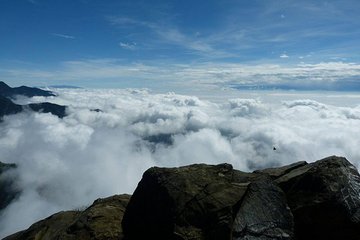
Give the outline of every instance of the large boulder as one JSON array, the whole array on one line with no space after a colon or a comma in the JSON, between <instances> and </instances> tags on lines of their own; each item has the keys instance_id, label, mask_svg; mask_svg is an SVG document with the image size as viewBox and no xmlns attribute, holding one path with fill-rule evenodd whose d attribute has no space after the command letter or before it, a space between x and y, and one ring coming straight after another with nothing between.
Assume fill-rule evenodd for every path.
<instances>
[{"instance_id":1,"label":"large boulder","mask_svg":"<svg viewBox=\"0 0 360 240\"><path fill-rule=\"evenodd\" d=\"M360 176L355 167L344 158L333 156L308 164L301 162L281 168L264 170L260 172L269 174L285 193L287 198L288 203L294 216L295 228L295 233L298 240L309 239L319 240L324 239L339 239L356 240L360 239Z\"/></svg>"},{"instance_id":2,"label":"large boulder","mask_svg":"<svg viewBox=\"0 0 360 240\"><path fill-rule=\"evenodd\" d=\"M241 202L241 205L236 215L233 227L233 240L252 240L293 239L293 217L289 208L286 202L285 194L283 193L281 189L272 182L265 179L261 181L256 181L249 184L247 192Z\"/></svg>"},{"instance_id":3,"label":"large boulder","mask_svg":"<svg viewBox=\"0 0 360 240\"><path fill-rule=\"evenodd\" d=\"M126 239L231 239L247 239L241 237L251 235L251 230L267 239L277 239L279 234L285 239L291 239L293 227L291 213L286 203L285 197L280 188L271 183L271 179L261 174L250 174L235 170L228 164L215 165L197 164L178 168L151 168L144 173L143 177L134 193L126 210L122 224ZM271 210L276 207L276 211Z\"/></svg>"},{"instance_id":4,"label":"large boulder","mask_svg":"<svg viewBox=\"0 0 360 240\"><path fill-rule=\"evenodd\" d=\"M83 211L70 211L60 212L53 215L32 225L29 229L13 234L3 239L6 240L77 240L119 240L123 239L123 235L121 225L122 218L130 197L131 196L125 194L123 195L117 195L103 199L98 199L89 207Z\"/></svg>"}]
</instances>

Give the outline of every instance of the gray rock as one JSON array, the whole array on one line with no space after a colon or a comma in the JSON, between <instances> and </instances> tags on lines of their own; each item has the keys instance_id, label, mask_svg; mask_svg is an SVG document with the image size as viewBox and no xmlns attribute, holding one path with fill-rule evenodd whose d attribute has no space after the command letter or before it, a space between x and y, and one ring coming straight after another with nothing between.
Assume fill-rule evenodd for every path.
<instances>
[{"instance_id":1,"label":"gray rock","mask_svg":"<svg viewBox=\"0 0 360 240\"><path fill-rule=\"evenodd\" d=\"M286 194L287 200L294 216L295 226L295 232L298 239L315 239L319 240L324 239L344 239L351 240L360 239L360 176L355 167L344 158L333 156L305 165L295 168L283 175L280 175L275 181L283 190Z\"/></svg>"},{"instance_id":2,"label":"gray rock","mask_svg":"<svg viewBox=\"0 0 360 240\"><path fill-rule=\"evenodd\" d=\"M29 229L14 234L3 239L6 240L119 240L123 239L123 235L121 225L122 218L126 207L131 196L123 194L125 195L117 195L103 199L98 199L89 207L83 211L70 211L60 212L53 215L32 225Z\"/></svg>"},{"instance_id":3,"label":"gray rock","mask_svg":"<svg viewBox=\"0 0 360 240\"><path fill-rule=\"evenodd\" d=\"M293 239L293 230L294 226L292 214L287 204L285 196L282 190L271 181L266 180L256 181L249 184L247 192L242 200L241 205L236 215L233 227L233 240L240 240L247 239L245 240L259 239L263 240L286 239Z\"/></svg>"},{"instance_id":4,"label":"gray rock","mask_svg":"<svg viewBox=\"0 0 360 240\"><path fill-rule=\"evenodd\" d=\"M266 174L269 175L272 179L276 179L286 174L287 174L296 169L304 166L308 164L306 161L299 161L301 162L296 162L289 165L284 166L275 168L269 168L261 170L257 170L253 172L256 173Z\"/></svg>"}]
</instances>

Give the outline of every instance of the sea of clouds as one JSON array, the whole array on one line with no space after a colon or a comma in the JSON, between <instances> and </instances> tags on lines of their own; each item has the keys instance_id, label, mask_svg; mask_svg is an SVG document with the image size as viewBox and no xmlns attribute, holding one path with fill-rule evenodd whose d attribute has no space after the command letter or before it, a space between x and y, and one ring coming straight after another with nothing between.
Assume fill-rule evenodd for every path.
<instances>
[{"instance_id":1,"label":"sea of clouds","mask_svg":"<svg viewBox=\"0 0 360 240\"><path fill-rule=\"evenodd\" d=\"M132 193L145 170L153 166L173 167L195 163L217 164L226 162L243 171L251 171L255 169L277 166L303 160L311 162L330 155L339 155L347 157L356 167L360 167L360 150L359 146L360 126L360 105L356 104L357 98L348 106L338 106L309 99L266 102L260 99L242 97L212 101L192 96L178 95L173 93L163 94L155 94L145 90L128 89L124 90L116 90L56 89L60 96L47 98L41 97L17 99L18 103L49 101L69 106L67 117L60 119L50 114L27 112L6 117L0 124L0 161L17 164L18 168L8 173L6 177L16 178L16 186L21 192L21 196L0 213L0 238L28 227L36 221L58 211L82 208L89 205L97 198L122 193Z\"/></svg>"}]
</instances>

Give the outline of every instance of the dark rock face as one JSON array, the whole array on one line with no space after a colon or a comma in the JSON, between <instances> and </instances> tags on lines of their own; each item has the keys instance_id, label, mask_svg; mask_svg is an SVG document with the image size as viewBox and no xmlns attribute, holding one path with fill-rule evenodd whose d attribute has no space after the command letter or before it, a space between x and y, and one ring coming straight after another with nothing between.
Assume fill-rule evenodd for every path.
<instances>
[{"instance_id":1,"label":"dark rock face","mask_svg":"<svg viewBox=\"0 0 360 240\"><path fill-rule=\"evenodd\" d=\"M154 135L145 137L144 140L148 141L148 142L156 144L160 143L168 146L173 144L173 139L171 134L157 134L159 135Z\"/></svg>"},{"instance_id":2,"label":"dark rock face","mask_svg":"<svg viewBox=\"0 0 360 240\"><path fill-rule=\"evenodd\" d=\"M28 109L32 111L44 113L50 113L59 117L60 118L62 118L66 116L66 106L59 105L47 102L41 103L34 103L27 105L20 105L13 103L10 99L3 97L0 96L0 120L6 115L10 115L18 113L23 111L24 110Z\"/></svg>"},{"instance_id":3,"label":"dark rock face","mask_svg":"<svg viewBox=\"0 0 360 240\"><path fill-rule=\"evenodd\" d=\"M310 164L299 162L284 167L260 170L251 174L233 170L230 165L224 164L215 166L201 165L193 165L185 167L169 169L161 168L152 168L145 172L130 202L123 219L123 227L126 239L142 239L146 238L167 239L227 239L246 240L295 239L301 240L310 239L360 239L360 176L356 169L344 158L334 156Z\"/></svg>"},{"instance_id":4,"label":"dark rock face","mask_svg":"<svg viewBox=\"0 0 360 240\"><path fill-rule=\"evenodd\" d=\"M6 207L13 200L18 196L19 192L14 185L14 178L11 176L7 176L6 173L12 169L16 168L16 164L8 164L0 162L0 211Z\"/></svg>"},{"instance_id":5,"label":"dark rock face","mask_svg":"<svg viewBox=\"0 0 360 240\"><path fill-rule=\"evenodd\" d=\"M5 83L1 81L0 82L0 94L1 96L13 98L14 97L17 95L23 95L28 97L41 96L56 96L53 92L44 90L37 88L35 88L24 86L12 88Z\"/></svg>"},{"instance_id":6,"label":"dark rock face","mask_svg":"<svg viewBox=\"0 0 360 240\"><path fill-rule=\"evenodd\" d=\"M265 240L278 239L293 239L293 217L291 212L287 205L285 195L280 188L270 181L256 181L249 184L247 192L241 203L241 206L236 215L233 227L233 239L239 240L244 239L261 239Z\"/></svg>"},{"instance_id":7,"label":"dark rock face","mask_svg":"<svg viewBox=\"0 0 360 240\"><path fill-rule=\"evenodd\" d=\"M18 105L14 103L9 99L5 97L1 96L0 97L0 120L3 116L8 115L15 114L21 112L23 109L21 105Z\"/></svg>"},{"instance_id":8,"label":"dark rock face","mask_svg":"<svg viewBox=\"0 0 360 240\"><path fill-rule=\"evenodd\" d=\"M345 158L335 157L334 156L316 162L299 167L280 177L275 180L286 194L289 205L293 213L295 222L295 232L298 239L360 239L360 176L355 167L348 162Z\"/></svg>"},{"instance_id":9,"label":"dark rock face","mask_svg":"<svg viewBox=\"0 0 360 240\"><path fill-rule=\"evenodd\" d=\"M98 199L89 207L83 211L70 211L60 212L49 217L34 224L29 229L14 234L3 239L5 240L51 240L55 239L62 240L119 240L123 239L123 235L121 225L122 218L130 197L129 195L117 195L103 199Z\"/></svg>"},{"instance_id":10,"label":"dark rock face","mask_svg":"<svg viewBox=\"0 0 360 240\"><path fill-rule=\"evenodd\" d=\"M60 118L62 118L66 116L66 106L59 105L47 102L43 102L45 103L37 103L29 104L28 107L32 110L36 112L49 113L50 113L59 117Z\"/></svg>"},{"instance_id":11,"label":"dark rock face","mask_svg":"<svg viewBox=\"0 0 360 240\"><path fill-rule=\"evenodd\" d=\"M42 90L37 88L32 88L23 86L16 88L12 88L5 84L5 83L0 81L0 121L4 116L9 115L15 114L21 112L25 109L29 109L36 112L50 113L59 117L62 118L66 116L66 106L59 105L47 102L41 103L34 103L26 105L20 105L16 104L10 99L17 95L24 95L28 97L39 96L55 96L55 94L49 91Z\"/></svg>"},{"instance_id":12,"label":"dark rock face","mask_svg":"<svg viewBox=\"0 0 360 240\"><path fill-rule=\"evenodd\" d=\"M280 189L274 184L261 184L269 181L268 177L258 174L251 174L233 170L231 165L227 164L212 166L200 164L185 167L168 169L164 168L152 168L145 172L128 206L122 223L126 239L233 239L232 235L240 237L235 239L247 239L240 236L248 234L248 229L254 228L266 228L267 232L277 231L289 239L292 234L292 215L287 207L284 195ZM261 204L269 200L276 200L275 206L282 206L275 211L262 212L265 207L260 206L251 213L246 212L248 208L252 208L252 203ZM274 224L269 223L269 219L274 219ZM263 239L278 239L269 237Z\"/></svg>"}]
</instances>

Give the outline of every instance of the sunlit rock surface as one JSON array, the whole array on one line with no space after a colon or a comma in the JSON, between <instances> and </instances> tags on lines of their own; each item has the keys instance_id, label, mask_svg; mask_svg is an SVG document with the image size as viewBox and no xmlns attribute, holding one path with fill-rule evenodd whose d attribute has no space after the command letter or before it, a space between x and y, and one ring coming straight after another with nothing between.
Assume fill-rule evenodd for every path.
<instances>
[{"instance_id":1,"label":"sunlit rock surface","mask_svg":"<svg viewBox=\"0 0 360 240\"><path fill-rule=\"evenodd\" d=\"M115 240L123 238L121 223L122 217L129 200L130 196L124 194L96 200L91 206L82 211L80 210L66 211L57 213L47 218L32 225L28 230L17 233L5 238L7 240L14 240L18 239L25 240L37 240L46 239L50 240L54 239L71 240L84 240L88 239L105 240Z\"/></svg>"}]
</instances>

